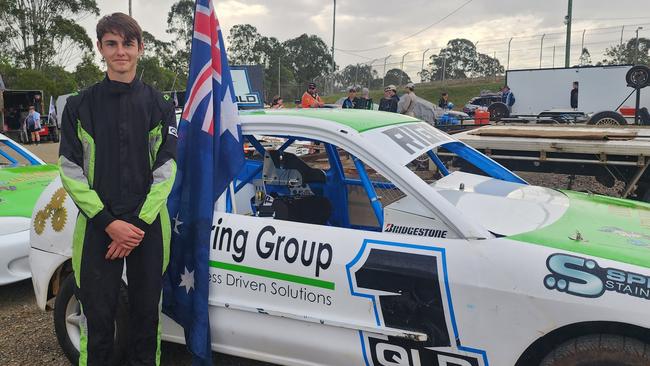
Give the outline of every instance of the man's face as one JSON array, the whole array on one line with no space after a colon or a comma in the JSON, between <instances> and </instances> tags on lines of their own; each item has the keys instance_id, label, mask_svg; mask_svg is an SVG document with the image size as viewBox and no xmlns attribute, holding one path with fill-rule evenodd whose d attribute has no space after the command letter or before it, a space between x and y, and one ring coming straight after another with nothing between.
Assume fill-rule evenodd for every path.
<instances>
[{"instance_id":1,"label":"man's face","mask_svg":"<svg viewBox=\"0 0 650 366\"><path fill-rule=\"evenodd\" d=\"M385 98L389 98L393 95L392 94L391 90L388 89L384 91L384 96Z\"/></svg>"},{"instance_id":2,"label":"man's face","mask_svg":"<svg viewBox=\"0 0 650 366\"><path fill-rule=\"evenodd\" d=\"M97 46L100 52L107 64L108 69L113 72L121 74L123 73L134 72L137 66L138 57L143 53L144 48L143 44L139 44L136 40L127 41L120 35L112 33L106 33L101 40L97 42Z\"/></svg>"},{"instance_id":3,"label":"man's face","mask_svg":"<svg viewBox=\"0 0 650 366\"><path fill-rule=\"evenodd\" d=\"M351 98L355 98L356 96L356 91L349 91L348 93L348 97Z\"/></svg>"},{"instance_id":4,"label":"man's face","mask_svg":"<svg viewBox=\"0 0 650 366\"><path fill-rule=\"evenodd\" d=\"M318 91L317 90L315 86L309 86L308 89L309 93L314 94Z\"/></svg>"}]
</instances>

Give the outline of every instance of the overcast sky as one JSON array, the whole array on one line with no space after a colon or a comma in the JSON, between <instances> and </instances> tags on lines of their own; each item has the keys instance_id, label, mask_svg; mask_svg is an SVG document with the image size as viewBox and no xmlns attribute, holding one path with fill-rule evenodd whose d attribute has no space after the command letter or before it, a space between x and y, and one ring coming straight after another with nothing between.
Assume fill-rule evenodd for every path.
<instances>
[{"instance_id":1,"label":"overcast sky","mask_svg":"<svg viewBox=\"0 0 650 366\"><path fill-rule=\"evenodd\" d=\"M422 54L427 48L431 48L428 54L435 53L452 38L466 38L478 43L478 51L497 57L505 65L507 61L508 40L512 37L510 68L539 67L541 34L546 33L542 57L543 67L551 67L553 63L553 46L555 45L555 67L564 64L565 27L563 21L567 11L567 0L369 0L337 0L336 45L335 57L337 64L344 66L351 63L365 63L377 59L373 64L381 73L384 57L392 55L387 62L398 66L404 53L409 52L405 60L405 71L415 74L420 69ZM223 29L225 38L233 24L252 23L264 36L274 36L282 41L305 33L319 35L330 47L332 40L332 0L213 0ZM573 0L572 63L577 63L583 32L585 28L585 46L591 52L593 61L602 60L602 53L606 47L619 42L621 35L621 26L625 25L624 39L634 38L637 26L644 26L638 35L650 38L650 7L647 0ZM143 28L161 39L172 40L165 31L167 14L174 0L141 1L133 0L133 15ZM128 12L128 0L97 0L102 15L117 11ZM91 37L95 38L94 27L98 18L90 17L81 21ZM439 21L439 23L413 37L407 37ZM383 47L369 52L360 50ZM456 9L454 14L441 21Z\"/></svg>"}]
</instances>

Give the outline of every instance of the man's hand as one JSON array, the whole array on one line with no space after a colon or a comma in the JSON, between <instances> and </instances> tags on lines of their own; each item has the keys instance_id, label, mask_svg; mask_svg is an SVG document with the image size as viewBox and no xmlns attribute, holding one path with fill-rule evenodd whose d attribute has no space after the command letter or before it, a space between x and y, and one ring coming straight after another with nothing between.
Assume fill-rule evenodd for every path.
<instances>
[{"instance_id":1,"label":"man's hand","mask_svg":"<svg viewBox=\"0 0 650 366\"><path fill-rule=\"evenodd\" d=\"M114 243L115 242L122 246L132 249L139 245L145 234L141 229L129 223L122 220L116 220L107 226L105 230Z\"/></svg>"},{"instance_id":2,"label":"man's hand","mask_svg":"<svg viewBox=\"0 0 650 366\"><path fill-rule=\"evenodd\" d=\"M123 258L129 255L132 250L132 248L130 248L124 245L122 245L114 241L109 245L108 250L105 259L110 260L108 259L113 260L119 258Z\"/></svg>"}]
</instances>

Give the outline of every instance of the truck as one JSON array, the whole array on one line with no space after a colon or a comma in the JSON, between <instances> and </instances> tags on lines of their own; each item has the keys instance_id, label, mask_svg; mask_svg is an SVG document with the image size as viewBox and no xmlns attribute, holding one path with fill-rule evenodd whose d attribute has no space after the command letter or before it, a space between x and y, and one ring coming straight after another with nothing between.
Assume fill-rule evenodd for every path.
<instances>
[{"instance_id":1,"label":"truck","mask_svg":"<svg viewBox=\"0 0 650 366\"><path fill-rule=\"evenodd\" d=\"M635 108L635 99L633 95L636 89L630 86L626 76L635 65L613 65L609 66L593 66L581 67L508 70L506 74L506 82L516 97L516 101L511 110L498 116L504 122L538 121L547 122L588 122L592 124L625 124L634 122ZM578 104L577 109L572 109L570 103L570 94L574 82L579 83ZM639 108L650 107L650 93L640 91Z\"/></svg>"},{"instance_id":2,"label":"truck","mask_svg":"<svg viewBox=\"0 0 650 366\"><path fill-rule=\"evenodd\" d=\"M42 129L39 133L42 139L46 139L52 141L57 142L59 138L58 129L54 120L49 122L48 113L43 98L44 94L42 90L13 90L9 89L2 91L0 102L0 111L2 111L2 118L0 118L0 128L6 135L15 140L25 143L29 141L29 136L22 127L22 123L27 116L30 105L35 105L36 111L40 113Z\"/></svg>"}]
</instances>

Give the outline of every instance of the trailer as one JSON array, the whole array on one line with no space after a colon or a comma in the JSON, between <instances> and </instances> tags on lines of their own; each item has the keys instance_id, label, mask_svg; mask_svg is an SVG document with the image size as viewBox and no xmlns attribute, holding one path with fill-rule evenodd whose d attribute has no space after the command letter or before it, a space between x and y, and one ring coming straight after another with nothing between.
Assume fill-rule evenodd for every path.
<instances>
[{"instance_id":1,"label":"trailer","mask_svg":"<svg viewBox=\"0 0 650 366\"><path fill-rule=\"evenodd\" d=\"M625 186L619 196L650 202L650 173L648 169L650 162L650 127L640 126L609 126L605 128L600 126L522 125L508 126L492 125L456 134L454 137L480 151L513 171L566 174L572 177L579 175L595 177L598 182L611 189L617 181L625 182ZM452 159L451 154L446 154L447 158Z\"/></svg>"},{"instance_id":2,"label":"trailer","mask_svg":"<svg viewBox=\"0 0 650 366\"><path fill-rule=\"evenodd\" d=\"M637 89L639 109L650 107L650 93L641 91L630 84L629 72L640 67L628 64L606 66L510 70L506 71L506 82L516 97L516 101L510 110L499 102L492 105L492 116L503 122L518 123L529 122L553 124L564 123L588 123L605 125L626 124L634 123L636 100L632 96ZM572 87L575 82L579 83L578 104L576 109L571 108L570 99ZM642 120L648 122L647 108L645 114L640 116Z\"/></svg>"}]
</instances>

